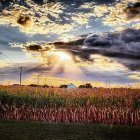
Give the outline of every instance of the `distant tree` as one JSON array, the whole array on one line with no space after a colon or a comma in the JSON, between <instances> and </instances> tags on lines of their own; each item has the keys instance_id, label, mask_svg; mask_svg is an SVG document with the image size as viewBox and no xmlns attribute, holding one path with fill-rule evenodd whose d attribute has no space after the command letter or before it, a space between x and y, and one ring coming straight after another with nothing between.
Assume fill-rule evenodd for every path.
<instances>
[{"instance_id":1,"label":"distant tree","mask_svg":"<svg viewBox=\"0 0 140 140\"><path fill-rule=\"evenodd\" d=\"M92 85L89 83L88 83L84 85L80 85L79 88L92 88Z\"/></svg>"},{"instance_id":2,"label":"distant tree","mask_svg":"<svg viewBox=\"0 0 140 140\"><path fill-rule=\"evenodd\" d=\"M85 88L85 85L80 85L79 88Z\"/></svg>"},{"instance_id":3,"label":"distant tree","mask_svg":"<svg viewBox=\"0 0 140 140\"><path fill-rule=\"evenodd\" d=\"M67 85L60 85L60 88L67 88Z\"/></svg>"},{"instance_id":4,"label":"distant tree","mask_svg":"<svg viewBox=\"0 0 140 140\"><path fill-rule=\"evenodd\" d=\"M45 84L46 85L41 86L44 88L48 88L49 86Z\"/></svg>"},{"instance_id":5,"label":"distant tree","mask_svg":"<svg viewBox=\"0 0 140 140\"><path fill-rule=\"evenodd\" d=\"M88 83L84 86L87 88L92 88L92 85L89 83Z\"/></svg>"},{"instance_id":6,"label":"distant tree","mask_svg":"<svg viewBox=\"0 0 140 140\"><path fill-rule=\"evenodd\" d=\"M18 84L14 84L11 86L21 86Z\"/></svg>"},{"instance_id":7,"label":"distant tree","mask_svg":"<svg viewBox=\"0 0 140 140\"><path fill-rule=\"evenodd\" d=\"M35 84L31 84L27 86L33 87L37 87L40 86Z\"/></svg>"}]
</instances>

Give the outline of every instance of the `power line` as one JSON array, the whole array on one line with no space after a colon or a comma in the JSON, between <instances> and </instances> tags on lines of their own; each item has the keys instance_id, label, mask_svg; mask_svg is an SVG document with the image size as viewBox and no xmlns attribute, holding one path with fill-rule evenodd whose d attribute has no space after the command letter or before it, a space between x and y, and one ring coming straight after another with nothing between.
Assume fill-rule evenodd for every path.
<instances>
[{"instance_id":1,"label":"power line","mask_svg":"<svg viewBox=\"0 0 140 140\"><path fill-rule=\"evenodd\" d=\"M2 60L7 61L0 53L0 60L2 61L4 61Z\"/></svg>"},{"instance_id":2,"label":"power line","mask_svg":"<svg viewBox=\"0 0 140 140\"><path fill-rule=\"evenodd\" d=\"M19 66L17 63L10 58L4 53L0 52L0 54L1 54L10 61L14 64L17 64L15 65Z\"/></svg>"},{"instance_id":3,"label":"power line","mask_svg":"<svg viewBox=\"0 0 140 140\"><path fill-rule=\"evenodd\" d=\"M0 51L0 56L3 55L4 56L14 64L18 65L16 66L20 69L20 73L19 77L20 75L19 82L21 86L22 83L22 73L23 67L22 66L18 67L20 66L10 58L5 54L1 52ZM5 61L5 58L4 59Z\"/></svg>"}]
</instances>

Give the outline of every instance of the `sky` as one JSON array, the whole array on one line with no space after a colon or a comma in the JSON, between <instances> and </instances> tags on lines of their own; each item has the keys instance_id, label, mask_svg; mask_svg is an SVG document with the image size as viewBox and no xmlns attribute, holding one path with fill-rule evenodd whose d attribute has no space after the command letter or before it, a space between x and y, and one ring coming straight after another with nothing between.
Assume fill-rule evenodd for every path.
<instances>
[{"instance_id":1,"label":"sky","mask_svg":"<svg viewBox=\"0 0 140 140\"><path fill-rule=\"evenodd\" d=\"M110 84L140 84L140 4L139 0L0 0L0 84L15 83L19 83L19 67L23 67L22 76L22 83L25 84L37 83L38 76L40 77L42 84L46 83L47 78L47 83L52 85L62 83L68 83L71 81L91 82L103 84L109 83Z\"/></svg>"}]
</instances>

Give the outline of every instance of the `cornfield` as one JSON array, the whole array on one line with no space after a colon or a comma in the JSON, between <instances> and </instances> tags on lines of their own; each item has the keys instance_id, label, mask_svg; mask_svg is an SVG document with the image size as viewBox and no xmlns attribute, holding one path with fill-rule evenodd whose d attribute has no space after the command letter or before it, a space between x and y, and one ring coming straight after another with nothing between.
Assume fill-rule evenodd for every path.
<instances>
[{"instance_id":1,"label":"cornfield","mask_svg":"<svg viewBox=\"0 0 140 140\"><path fill-rule=\"evenodd\" d=\"M82 89L76 88L78 89L72 89L52 88L30 87L24 86L26 87L6 86L0 86L0 118L3 119L27 120L45 121L50 122L56 122L79 123L96 123L111 124L140 125L140 89L122 88L102 88Z\"/></svg>"}]
</instances>

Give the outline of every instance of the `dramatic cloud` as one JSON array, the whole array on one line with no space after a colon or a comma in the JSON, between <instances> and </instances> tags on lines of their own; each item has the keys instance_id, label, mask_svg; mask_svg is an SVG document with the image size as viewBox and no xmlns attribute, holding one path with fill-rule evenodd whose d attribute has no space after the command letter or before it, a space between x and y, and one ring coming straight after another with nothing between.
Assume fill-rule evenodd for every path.
<instances>
[{"instance_id":1,"label":"dramatic cloud","mask_svg":"<svg viewBox=\"0 0 140 140\"><path fill-rule=\"evenodd\" d=\"M108 14L103 18L104 24L111 26L121 27L125 27L126 28L128 23L129 25L131 23L135 24L135 21L137 25L137 23L140 19L140 2L139 4L138 0L125 0L123 1L119 1L121 2L114 4L116 5L112 5L108 7Z\"/></svg>"},{"instance_id":2,"label":"dramatic cloud","mask_svg":"<svg viewBox=\"0 0 140 140\"><path fill-rule=\"evenodd\" d=\"M111 69L112 73L111 72L107 72L107 69L102 70L98 68L92 67L94 68L86 67L80 67L80 70L83 72L78 77L74 77L78 75L77 71L75 71L75 67L71 69L74 69L73 73L70 71L65 72L62 66L57 68L55 72L54 69L54 67L48 66L46 67L45 65L37 63L25 63L19 64L24 67L23 68L22 75L22 79L24 84L29 84L33 83L37 84L37 79L39 75L40 79L40 83L44 84L44 81L52 85L60 85L60 83L69 83L72 81L77 83L76 79L77 80L91 81L96 81L96 80L109 83L109 82L114 83L131 83L138 82L140 81L139 77L138 72L131 72L125 71L125 73L120 73L116 71L114 71L114 67L111 68L111 64L109 67L106 62L103 64L104 68L107 67L108 67ZM16 66L18 65L9 65L5 67L3 67L0 69L0 73L2 76L0 79L2 81L4 81L5 79L9 79L4 83L19 83L19 74L20 72L18 67ZM100 62L100 66L101 66L102 60L100 61L100 57L101 56L95 56L99 58L96 61ZM103 86L103 83L98 82L98 84ZM97 84L97 82L93 83L93 85L96 86ZM67 68L69 69L74 66L71 66ZM69 79L66 80L65 78L68 78L69 75ZM61 77L59 78L52 78L54 77ZM82 82L78 81L79 84Z\"/></svg>"},{"instance_id":3,"label":"dramatic cloud","mask_svg":"<svg viewBox=\"0 0 140 140\"><path fill-rule=\"evenodd\" d=\"M128 29L121 32L113 33L108 33L101 35L93 35L89 37L86 38L84 42L85 46L89 46L83 50L97 53L107 56L117 57L121 58L121 57L125 58L129 58L140 59L140 30Z\"/></svg>"},{"instance_id":4,"label":"dramatic cloud","mask_svg":"<svg viewBox=\"0 0 140 140\"><path fill-rule=\"evenodd\" d=\"M74 25L72 24L70 25L66 23L62 24L59 24L63 21L61 21L61 17L65 8L63 6L60 2L55 3L55 2L40 4L39 5L36 1L28 0L24 1L20 0L21 1L13 1L9 2L9 5L5 6L3 5L1 6L2 12L0 16L0 23L3 24L9 24L13 26L17 26L23 31L31 34L36 33L45 34L51 32L58 34L59 34L72 30ZM60 29L62 30L58 30L58 28Z\"/></svg>"},{"instance_id":5,"label":"dramatic cloud","mask_svg":"<svg viewBox=\"0 0 140 140\"><path fill-rule=\"evenodd\" d=\"M49 43L41 42L37 44L29 43L27 44L15 45L15 47L19 47L30 53L35 55L35 53L40 54L44 61L45 62L51 53L49 52L61 51L65 51L71 54L73 58L73 61L78 62L85 62L83 63L90 61L90 62L94 62L94 54L98 54L104 56L115 59L116 60L126 66L130 68L131 70L140 69L140 31L135 29L128 29L121 32L114 32L99 34L93 34L80 36L76 39L72 40L68 42L61 42L61 41ZM39 58L38 54L36 58ZM53 55L52 60L54 56L55 55Z\"/></svg>"},{"instance_id":6,"label":"dramatic cloud","mask_svg":"<svg viewBox=\"0 0 140 140\"><path fill-rule=\"evenodd\" d=\"M25 77L31 77L34 73L39 74L43 73L43 75L48 74L48 76L70 78L84 80L97 80L106 82L107 81L123 83L139 82L140 68L140 2L137 0L94 0L96 1L87 0L83 1L79 0L60 0L56 1L50 0L0 0L0 52L7 55L11 59L24 66L24 70L23 70ZM17 71L17 66L5 63L6 58L0 58L0 74L14 78L16 74L19 77L19 71Z\"/></svg>"},{"instance_id":7,"label":"dramatic cloud","mask_svg":"<svg viewBox=\"0 0 140 140\"><path fill-rule=\"evenodd\" d=\"M0 79L1 80L5 79L6 78L10 79L8 80L13 79L17 79L18 81L19 77L19 75L20 69L18 68L22 66L23 68L22 74L24 75L23 78L24 79L25 79L29 76L30 76L35 73L41 73L43 74L44 72L44 75L48 73L51 69L51 67L46 67L42 64L38 63L21 63L17 65L18 64L14 64L14 65L10 63L5 66L0 68L0 73L2 76Z\"/></svg>"},{"instance_id":8,"label":"dramatic cloud","mask_svg":"<svg viewBox=\"0 0 140 140\"><path fill-rule=\"evenodd\" d=\"M65 4L65 2L42 1L30 0L22 1L24 0L14 1L9 1L7 2L3 0L0 4L1 4L0 8L1 8L0 20L0 24L9 24L13 26L19 27L20 30L27 33L32 34L38 33L43 34L53 33L56 34L61 34L72 31L77 25L75 24L79 24L82 25L88 23L89 19L92 15L92 13L88 11L87 12L83 12L79 9L76 10L76 7L73 6L75 11L73 12L68 10L69 5Z\"/></svg>"},{"instance_id":9,"label":"dramatic cloud","mask_svg":"<svg viewBox=\"0 0 140 140\"><path fill-rule=\"evenodd\" d=\"M137 2L127 7L124 12L126 12L126 13L128 20L137 19L139 19L140 21L140 2Z\"/></svg>"},{"instance_id":10,"label":"dramatic cloud","mask_svg":"<svg viewBox=\"0 0 140 140\"><path fill-rule=\"evenodd\" d=\"M103 21L105 25L110 26L114 26L114 24L117 28L119 27L126 26L126 23L128 23L136 21L140 19L139 2L136 0L126 0L118 2L114 2L110 4L108 3L104 3L104 4L99 1L91 2L81 2L73 4L72 1L70 3L66 3L65 1L56 2L50 1L26 0L26 1L21 0L15 1L16 0L10 1L5 2L7 1L2 0L0 4L1 13L0 16L0 24L6 24L17 27L22 31L31 34L37 34L35 33L44 34L48 34L50 33L62 35L69 32L73 31L73 32L84 25L84 26L88 27L87 24L91 24L92 22L97 20L99 19ZM133 22L134 26L132 27L135 27L135 25Z\"/></svg>"},{"instance_id":11,"label":"dramatic cloud","mask_svg":"<svg viewBox=\"0 0 140 140\"><path fill-rule=\"evenodd\" d=\"M128 29L121 32L111 33L107 33L100 35L92 35L86 38L84 42L84 44L85 48L81 50L84 54L86 52L87 55L94 54L100 54L105 56L114 58L120 63L121 63L126 66L130 69L133 70L137 69L140 70L140 30L130 29Z\"/></svg>"}]
</instances>

